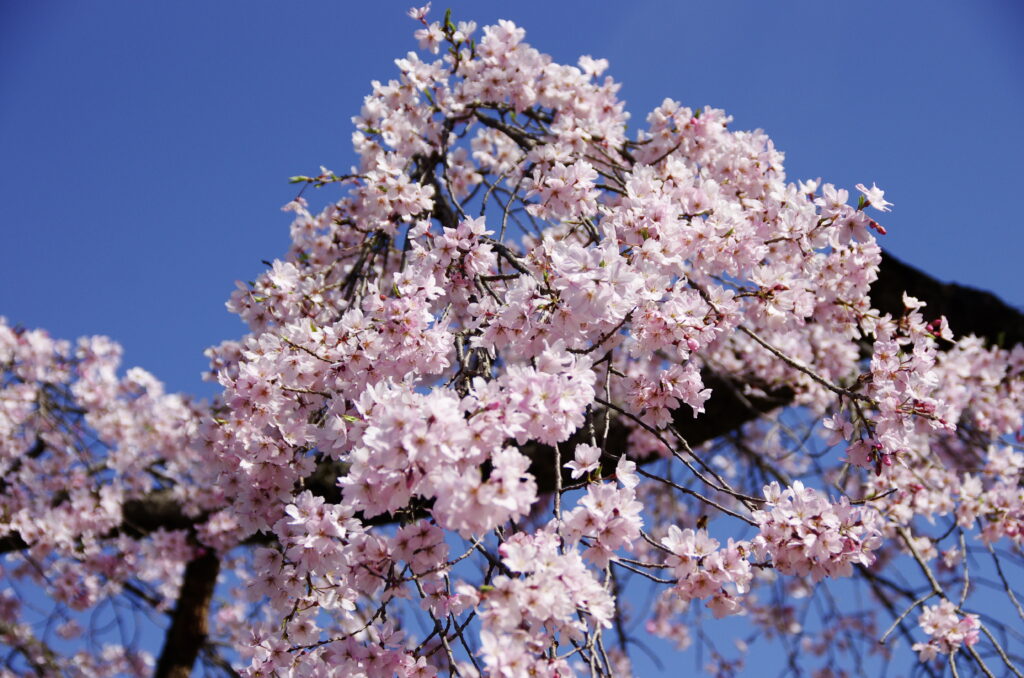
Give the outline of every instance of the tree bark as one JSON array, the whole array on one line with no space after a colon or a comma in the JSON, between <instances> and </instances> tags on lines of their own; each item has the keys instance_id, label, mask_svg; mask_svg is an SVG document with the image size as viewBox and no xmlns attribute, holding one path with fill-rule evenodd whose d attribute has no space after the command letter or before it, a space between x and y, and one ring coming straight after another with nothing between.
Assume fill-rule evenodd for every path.
<instances>
[{"instance_id":1,"label":"tree bark","mask_svg":"<svg viewBox=\"0 0 1024 678\"><path fill-rule=\"evenodd\" d=\"M167 632L165 642L154 673L154 678L188 678L199 653L207 638L209 609L220 567L220 560L213 550L207 550L187 564L178 600L173 615L171 625Z\"/></svg>"},{"instance_id":2,"label":"tree bark","mask_svg":"<svg viewBox=\"0 0 1024 678\"><path fill-rule=\"evenodd\" d=\"M872 305L880 311L897 316L903 313L903 292L928 303L922 312L929 319L945 316L955 336L975 335L984 339L987 345L1008 348L1024 343L1024 313L1006 303L990 292L955 283L943 283L883 251L878 278L871 288Z\"/></svg>"}]
</instances>

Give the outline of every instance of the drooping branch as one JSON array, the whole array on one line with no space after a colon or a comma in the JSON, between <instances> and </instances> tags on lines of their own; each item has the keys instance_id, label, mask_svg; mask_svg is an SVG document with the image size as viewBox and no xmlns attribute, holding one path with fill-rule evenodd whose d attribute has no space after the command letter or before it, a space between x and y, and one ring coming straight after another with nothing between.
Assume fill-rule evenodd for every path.
<instances>
[{"instance_id":1,"label":"drooping branch","mask_svg":"<svg viewBox=\"0 0 1024 678\"><path fill-rule=\"evenodd\" d=\"M48 675L58 675L59 667L56 660L57 656L51 648L43 641L31 634L26 634L24 630L6 621L0 621L0 640L9 645L15 653L20 654L26 659L37 675L43 676Z\"/></svg>"},{"instance_id":2,"label":"drooping branch","mask_svg":"<svg viewBox=\"0 0 1024 678\"><path fill-rule=\"evenodd\" d=\"M702 376L706 386L712 389L713 395L705 404L705 412L695 419L689 407L682 407L673 412L673 426L692 448L729 433L762 415L792 402L794 393L788 388L775 389L763 395L743 396L736 384L728 382L725 377L705 371ZM530 472L536 479L539 493L544 494L555 490L557 482L551 461L554 457L553 450L547 446L531 442L522 450L532 461ZM604 472L613 474L617 458L626 452L631 429L619 418L611 420L606 447L608 456L601 461ZM567 450L572 450L576 444L589 442L588 434L581 430L572 436L568 442L563 444ZM643 466L662 457L657 453L634 460ZM573 483L569 469L562 469L562 484L567 486Z\"/></svg>"},{"instance_id":3,"label":"drooping branch","mask_svg":"<svg viewBox=\"0 0 1024 678\"><path fill-rule=\"evenodd\" d=\"M975 334L988 344L1006 347L1024 343L1024 313L1004 302L992 293L954 283L944 283L884 252L878 278L871 288L872 305L882 312L897 316L904 312L903 291L926 302L925 317L946 316L953 331L960 336ZM761 398L741 396L736 386L715 375L705 374L704 381L715 392L705 405L706 412L695 420L686 406L674 414L674 423L690 444L695 446L734 431L755 417L791 403L793 394L784 389L774 391ZM157 492L124 503L124 523L118 532L137 535L149 533L157 529L186 529L203 521L203 517L193 518L186 515L177 501L167 492ZM340 500L335 480L345 471L343 465L325 461L304 485L313 492L334 502ZM533 465L532 471L537 478L540 492L551 491L555 486L555 479L549 462ZM0 554L26 549L30 546L16 532L0 537ZM613 425L609 437L609 450L624 450L628 433L624 425ZM534 459L551 459L543 446L533 445L524 451Z\"/></svg>"}]
</instances>

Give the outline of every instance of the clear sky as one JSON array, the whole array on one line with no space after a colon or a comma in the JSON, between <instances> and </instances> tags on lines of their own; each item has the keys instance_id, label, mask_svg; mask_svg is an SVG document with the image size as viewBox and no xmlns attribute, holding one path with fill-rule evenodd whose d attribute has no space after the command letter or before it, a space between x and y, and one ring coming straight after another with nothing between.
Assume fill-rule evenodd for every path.
<instances>
[{"instance_id":1,"label":"clear sky","mask_svg":"<svg viewBox=\"0 0 1024 678\"><path fill-rule=\"evenodd\" d=\"M278 209L297 193L286 178L325 166L343 172L353 161L349 124L372 80L395 77L392 60L415 48L406 2L223 0L150 3L127 0L97 2L0 0L0 313L16 324L47 327L55 336L106 333L126 346L126 364L146 366L174 390L211 393L199 380L205 347L244 332L223 307L236 279L251 279L287 246L289 217ZM1015 306L1024 306L1020 261L1024 248L1019 206L1024 193L1024 2L1006 1L718 2L536 2L517 4L452 1L455 19L512 19L527 29L527 41L564 62L585 54L607 58L637 124L666 96L690 106L716 105L735 116L734 128L764 128L785 153L791 180L822 177L843 187L876 181L895 205L882 246L937 277L990 289Z\"/></svg>"}]
</instances>

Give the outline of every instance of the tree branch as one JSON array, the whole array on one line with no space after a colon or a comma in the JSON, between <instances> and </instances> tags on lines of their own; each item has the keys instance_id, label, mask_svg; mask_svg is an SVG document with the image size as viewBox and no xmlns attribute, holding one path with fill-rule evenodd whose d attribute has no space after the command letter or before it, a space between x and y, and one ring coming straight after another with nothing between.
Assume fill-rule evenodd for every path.
<instances>
[{"instance_id":1,"label":"tree branch","mask_svg":"<svg viewBox=\"0 0 1024 678\"><path fill-rule=\"evenodd\" d=\"M928 303L923 313L929 318L946 317L952 331L958 336L975 335L985 339L987 344L1007 348L1024 343L1024 313L1004 302L992 293L956 283L943 283L883 251L877 280L871 287L872 305L879 310L897 317L904 312L903 292Z\"/></svg>"},{"instance_id":2,"label":"tree branch","mask_svg":"<svg viewBox=\"0 0 1024 678\"><path fill-rule=\"evenodd\" d=\"M903 291L927 303L926 312L930 317L946 316L952 329L959 335L975 334L989 344L1007 347L1024 342L1024 313L1004 302L991 293L955 283L943 283L884 252L879 275L871 290L873 307L897 317L904 312ZM714 394L705 405L706 412L694 420L688 408L682 408L673 414L674 425L691 445L695 446L733 431L760 415L791 403L794 394L789 389L775 389L764 397L742 396L736 386L723 377L705 372L704 381ZM124 523L118 531L134 535L146 534L157 529L187 529L204 520L206 516L188 517L169 492L163 491L125 502ZM313 493L333 502L341 501L336 479L345 472L343 464L327 461L304 483ZM531 443L523 451L534 460L531 471L537 479L539 492L550 492L557 486L551 462L553 452L546 446ZM628 430L621 424L613 422L609 435L609 450L620 451L626 448ZM0 555L30 547L17 532L0 537ZM449 221L454 217L448 207L446 216Z\"/></svg>"}]
</instances>

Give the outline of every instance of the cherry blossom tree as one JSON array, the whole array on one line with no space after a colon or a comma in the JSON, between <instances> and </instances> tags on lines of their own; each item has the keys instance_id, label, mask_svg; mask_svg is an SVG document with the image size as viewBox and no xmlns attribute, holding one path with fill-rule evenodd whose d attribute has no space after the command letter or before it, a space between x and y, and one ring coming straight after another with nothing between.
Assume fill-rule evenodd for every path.
<instances>
[{"instance_id":1,"label":"cherry blossom tree","mask_svg":"<svg viewBox=\"0 0 1024 678\"><path fill-rule=\"evenodd\" d=\"M56 341L45 332L0 323L0 576L0 674L185 676L200 666L208 676L623 676L663 638L717 676L736 675L759 643L792 675L876 675L891 660L919 675L1022 675L1024 539L1024 316L985 293L937 282L884 254L878 242L890 204L875 184L849 191L820 180L788 182L780 153L764 133L731 130L726 112L665 101L626 133L629 117L601 58L560 65L526 43L524 30L506 21L487 27L430 16L412 9L419 49L398 60L395 80L375 83L353 125L358 166L294 178L290 250L252 283L240 283L227 305L248 324L248 335L209 349L212 378L223 390L211 404L168 393L141 368L119 374L120 347L103 337Z\"/></svg>"}]
</instances>

